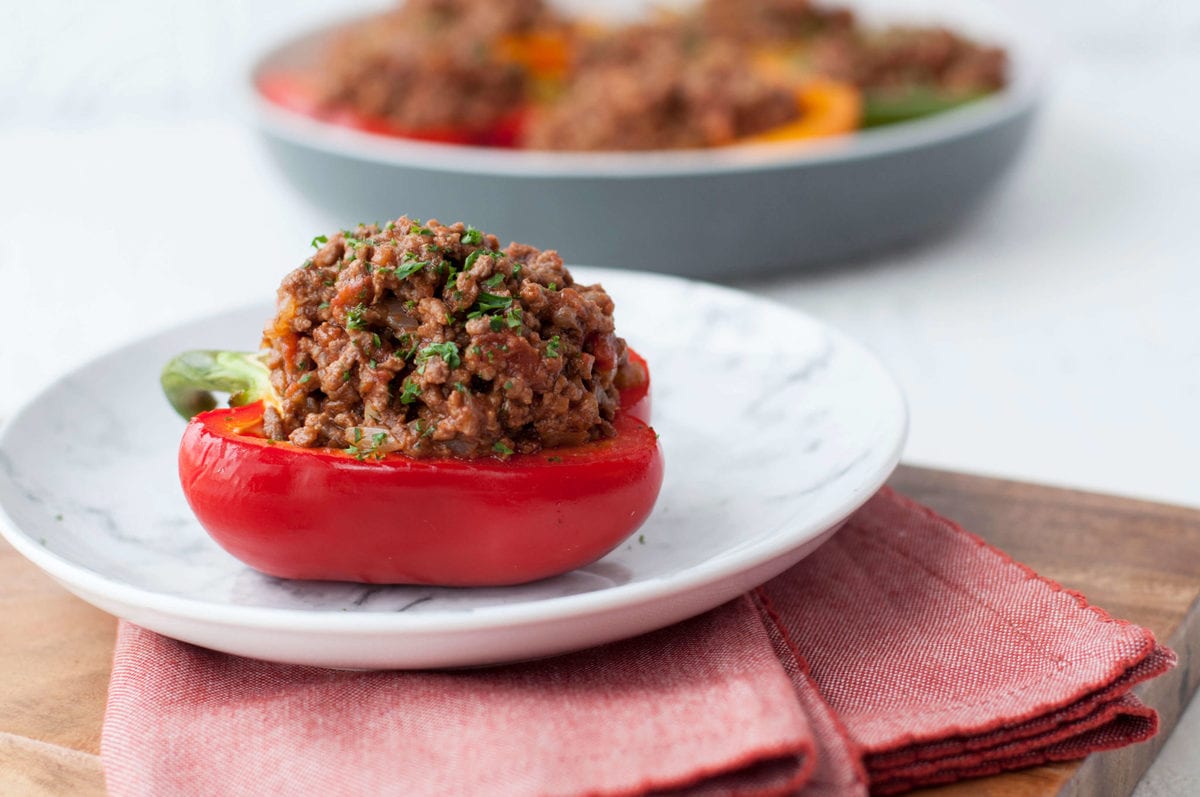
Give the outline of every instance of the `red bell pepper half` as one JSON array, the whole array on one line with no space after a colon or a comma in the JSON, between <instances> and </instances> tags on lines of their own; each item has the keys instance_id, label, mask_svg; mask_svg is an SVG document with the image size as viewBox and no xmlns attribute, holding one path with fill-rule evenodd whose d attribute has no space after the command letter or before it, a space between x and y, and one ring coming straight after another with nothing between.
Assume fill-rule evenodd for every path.
<instances>
[{"instance_id":1,"label":"red bell pepper half","mask_svg":"<svg viewBox=\"0 0 1200 797\"><path fill-rule=\"evenodd\" d=\"M560 574L598 560L632 534L649 516L662 484L663 463L655 432L648 426L649 378L643 359L630 353L646 379L621 391L622 409L614 420L616 436L578 446L481 460L415 459L396 454L364 461L340 450L302 448L266 439L261 432L262 401L203 412L189 422L179 449L179 472L185 495L203 528L228 552L259 571L284 578L460 586L512 585ZM174 406L189 415L212 398L196 385L232 392L234 404L247 400L261 387L265 369L255 356L193 351L176 359L164 372L164 387ZM195 378L206 362L220 373L202 383Z\"/></svg>"}]
</instances>

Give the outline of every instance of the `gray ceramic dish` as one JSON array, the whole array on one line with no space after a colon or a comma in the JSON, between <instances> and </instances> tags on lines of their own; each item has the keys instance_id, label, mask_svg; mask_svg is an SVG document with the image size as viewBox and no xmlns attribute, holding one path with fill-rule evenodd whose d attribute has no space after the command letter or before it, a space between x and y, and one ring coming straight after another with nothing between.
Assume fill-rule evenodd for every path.
<instances>
[{"instance_id":1,"label":"gray ceramic dish","mask_svg":"<svg viewBox=\"0 0 1200 797\"><path fill-rule=\"evenodd\" d=\"M836 261L918 239L947 227L977 208L1015 159L1028 134L1039 101L1043 70L1026 34L985 7L956 5L932 17L920 0L866 0L865 4L891 20L938 20L1008 47L1012 62L1012 85L1001 94L935 117L805 145L738 146L706 151L619 153L552 153L433 144L364 133L318 121L272 104L252 89L261 75L309 67L338 27L330 27L290 40L270 50L251 69L251 98L258 125L275 160L298 190L342 224L407 215L444 220L464 220L506 239L556 248L571 262L613 265L699 277L733 277L802 268Z\"/></svg>"}]
</instances>

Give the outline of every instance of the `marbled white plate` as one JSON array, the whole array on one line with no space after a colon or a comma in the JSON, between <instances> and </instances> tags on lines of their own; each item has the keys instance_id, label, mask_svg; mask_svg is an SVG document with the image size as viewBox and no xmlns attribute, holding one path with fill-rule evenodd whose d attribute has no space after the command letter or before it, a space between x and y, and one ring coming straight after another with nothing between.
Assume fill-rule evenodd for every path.
<instances>
[{"instance_id":1,"label":"marbled white plate","mask_svg":"<svg viewBox=\"0 0 1200 797\"><path fill-rule=\"evenodd\" d=\"M616 299L618 330L650 361L654 382L654 421L666 456L666 479L656 510L637 536L592 566L529 586L459 589L288 581L264 576L241 564L212 542L192 516L177 481L175 458L183 424L160 395L156 378L167 358L188 348L246 348L255 345L271 309L264 305L190 323L131 344L68 374L31 399L0 435L0 528L18 550L80 597L114 614L170 636L226 652L276 661L350 668L415 668L481 665L557 654L646 632L710 609L783 571L817 547L884 482L898 461L907 423L903 398L891 378L861 346L808 317L732 290L660 276L580 269L580 278L601 280Z\"/></svg>"}]
</instances>

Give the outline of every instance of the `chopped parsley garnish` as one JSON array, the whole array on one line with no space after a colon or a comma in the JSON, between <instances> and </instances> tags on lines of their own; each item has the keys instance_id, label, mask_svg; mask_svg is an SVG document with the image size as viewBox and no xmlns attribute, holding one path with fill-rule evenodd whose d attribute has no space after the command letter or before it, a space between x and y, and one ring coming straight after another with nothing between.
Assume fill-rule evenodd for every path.
<instances>
[{"instance_id":1,"label":"chopped parsley garnish","mask_svg":"<svg viewBox=\"0 0 1200 797\"><path fill-rule=\"evenodd\" d=\"M504 327L504 322L502 318L494 316L489 319L489 323L491 331L496 332L502 331Z\"/></svg>"},{"instance_id":2,"label":"chopped parsley garnish","mask_svg":"<svg viewBox=\"0 0 1200 797\"><path fill-rule=\"evenodd\" d=\"M325 302L321 302L318 306L318 309L326 309L330 307L330 303L327 301L323 301Z\"/></svg>"},{"instance_id":3,"label":"chopped parsley garnish","mask_svg":"<svg viewBox=\"0 0 1200 797\"><path fill-rule=\"evenodd\" d=\"M482 249L477 249L469 254L464 261L463 270L469 270L481 255L493 255L490 251Z\"/></svg>"},{"instance_id":4,"label":"chopped parsley garnish","mask_svg":"<svg viewBox=\"0 0 1200 797\"><path fill-rule=\"evenodd\" d=\"M497 441L493 446L494 451L504 456L508 456L514 454L513 450L502 441Z\"/></svg>"},{"instance_id":5,"label":"chopped parsley garnish","mask_svg":"<svg viewBox=\"0 0 1200 797\"><path fill-rule=\"evenodd\" d=\"M298 380L300 384L303 384L309 382L312 376L311 372L306 373Z\"/></svg>"},{"instance_id":6,"label":"chopped parsley garnish","mask_svg":"<svg viewBox=\"0 0 1200 797\"><path fill-rule=\"evenodd\" d=\"M510 379L509 381L504 382L503 389L507 391L512 389L513 385L513 383Z\"/></svg>"},{"instance_id":7,"label":"chopped parsley garnish","mask_svg":"<svg viewBox=\"0 0 1200 797\"><path fill-rule=\"evenodd\" d=\"M314 237L311 241L311 246L315 249L328 242L328 237L324 235L319 235Z\"/></svg>"},{"instance_id":8,"label":"chopped parsley garnish","mask_svg":"<svg viewBox=\"0 0 1200 797\"><path fill-rule=\"evenodd\" d=\"M372 338L374 345L377 349L381 348L381 339L378 333L372 333Z\"/></svg>"},{"instance_id":9,"label":"chopped parsley garnish","mask_svg":"<svg viewBox=\"0 0 1200 797\"><path fill-rule=\"evenodd\" d=\"M559 335L554 335L547 344L546 351L546 358L560 358L560 350L561 340Z\"/></svg>"},{"instance_id":10,"label":"chopped parsley garnish","mask_svg":"<svg viewBox=\"0 0 1200 797\"><path fill-rule=\"evenodd\" d=\"M384 455L378 449L387 442L388 432L380 432L373 434L369 445L362 445L363 433L361 427L355 427L353 443L345 449L346 453L361 461L370 456L376 459L382 459Z\"/></svg>"},{"instance_id":11,"label":"chopped parsley garnish","mask_svg":"<svg viewBox=\"0 0 1200 797\"><path fill-rule=\"evenodd\" d=\"M458 391L462 393L466 393L467 389L464 384L460 381L454 383L454 388Z\"/></svg>"},{"instance_id":12,"label":"chopped parsley garnish","mask_svg":"<svg viewBox=\"0 0 1200 797\"><path fill-rule=\"evenodd\" d=\"M400 398L402 404L407 405L415 402L420 396L421 390L418 384L410 380L405 380L403 384L403 389Z\"/></svg>"},{"instance_id":13,"label":"chopped parsley garnish","mask_svg":"<svg viewBox=\"0 0 1200 797\"><path fill-rule=\"evenodd\" d=\"M509 328L516 329L521 327L523 320L523 314L520 308L515 306L509 308L505 315L505 322Z\"/></svg>"},{"instance_id":14,"label":"chopped parsley garnish","mask_svg":"<svg viewBox=\"0 0 1200 797\"><path fill-rule=\"evenodd\" d=\"M504 275L500 273L496 273L491 277L484 281L484 285L489 288L496 288L504 281Z\"/></svg>"},{"instance_id":15,"label":"chopped parsley garnish","mask_svg":"<svg viewBox=\"0 0 1200 797\"><path fill-rule=\"evenodd\" d=\"M462 364L457 344L451 341L440 343L432 343L421 349L417 356L417 362L420 366L419 373L424 373L424 367L428 360L436 356L441 358L450 368L457 368Z\"/></svg>"},{"instance_id":16,"label":"chopped parsley garnish","mask_svg":"<svg viewBox=\"0 0 1200 797\"><path fill-rule=\"evenodd\" d=\"M504 310L510 308L513 303L513 298L509 296L503 296L490 293L485 291L481 291L478 296L476 309L468 314L468 318L476 318L488 312L498 310Z\"/></svg>"},{"instance_id":17,"label":"chopped parsley garnish","mask_svg":"<svg viewBox=\"0 0 1200 797\"><path fill-rule=\"evenodd\" d=\"M551 291L556 291L557 289L557 284L554 282L550 282L547 288Z\"/></svg>"},{"instance_id":18,"label":"chopped parsley garnish","mask_svg":"<svg viewBox=\"0 0 1200 797\"><path fill-rule=\"evenodd\" d=\"M343 382L348 382L351 378L351 373L349 369L348 369L343 372L342 378Z\"/></svg>"},{"instance_id":19,"label":"chopped parsley garnish","mask_svg":"<svg viewBox=\"0 0 1200 797\"><path fill-rule=\"evenodd\" d=\"M395 267L394 272L398 279L404 279L416 273L430 264L426 261L419 261L415 259L411 252L407 252L404 257L401 264Z\"/></svg>"},{"instance_id":20,"label":"chopped parsley garnish","mask_svg":"<svg viewBox=\"0 0 1200 797\"><path fill-rule=\"evenodd\" d=\"M360 304L355 307L347 311L345 328L349 330L360 330L364 328L365 324L365 315L366 309L364 305Z\"/></svg>"},{"instance_id":21,"label":"chopped parsley garnish","mask_svg":"<svg viewBox=\"0 0 1200 797\"><path fill-rule=\"evenodd\" d=\"M462 243L469 245L480 245L483 241L483 235L481 231L471 226L468 226L466 232L462 234L461 239Z\"/></svg>"}]
</instances>

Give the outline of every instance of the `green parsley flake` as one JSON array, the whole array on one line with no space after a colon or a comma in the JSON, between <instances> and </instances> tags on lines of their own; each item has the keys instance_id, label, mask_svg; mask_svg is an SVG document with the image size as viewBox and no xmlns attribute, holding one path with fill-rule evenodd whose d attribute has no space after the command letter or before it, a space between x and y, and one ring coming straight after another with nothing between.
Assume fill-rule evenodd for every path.
<instances>
[{"instance_id":1,"label":"green parsley flake","mask_svg":"<svg viewBox=\"0 0 1200 797\"><path fill-rule=\"evenodd\" d=\"M387 432L379 432L372 435L370 446L361 445L363 434L361 427L355 427L354 442L344 450L360 461L364 460L369 456L377 460L382 459L385 454L378 450L387 440L388 436Z\"/></svg>"},{"instance_id":2,"label":"green parsley flake","mask_svg":"<svg viewBox=\"0 0 1200 797\"><path fill-rule=\"evenodd\" d=\"M490 293L485 291L481 291L478 297L475 309L468 313L468 318L477 318L488 312L507 309L513 306L513 298L509 296L504 296ZM493 331L499 331L493 323Z\"/></svg>"},{"instance_id":3,"label":"green parsley flake","mask_svg":"<svg viewBox=\"0 0 1200 797\"><path fill-rule=\"evenodd\" d=\"M502 441L497 441L493 446L493 450L503 456L508 456L514 454L513 450Z\"/></svg>"},{"instance_id":4,"label":"green parsley flake","mask_svg":"<svg viewBox=\"0 0 1200 797\"><path fill-rule=\"evenodd\" d=\"M457 344L451 340L443 343L432 343L421 349L417 356L417 363L421 366L418 372L423 373L425 363L430 359L436 356L441 358L450 368L457 368L462 364Z\"/></svg>"},{"instance_id":5,"label":"green parsley flake","mask_svg":"<svg viewBox=\"0 0 1200 797\"><path fill-rule=\"evenodd\" d=\"M463 244L479 246L483 241L483 236L482 232L472 226L468 226L466 232L462 234L461 239Z\"/></svg>"},{"instance_id":6,"label":"green parsley flake","mask_svg":"<svg viewBox=\"0 0 1200 797\"><path fill-rule=\"evenodd\" d=\"M312 376L312 372L306 373L299 379L299 383L302 384L309 382Z\"/></svg>"},{"instance_id":7,"label":"green parsley flake","mask_svg":"<svg viewBox=\"0 0 1200 797\"><path fill-rule=\"evenodd\" d=\"M394 272L398 279L404 279L416 273L430 264L426 261L419 261L414 259L411 253L406 253L401 265L395 267Z\"/></svg>"},{"instance_id":8,"label":"green parsley flake","mask_svg":"<svg viewBox=\"0 0 1200 797\"><path fill-rule=\"evenodd\" d=\"M498 273L484 281L484 285L489 288L496 288L504 281L504 274Z\"/></svg>"},{"instance_id":9,"label":"green parsley flake","mask_svg":"<svg viewBox=\"0 0 1200 797\"><path fill-rule=\"evenodd\" d=\"M364 328L365 324L365 315L366 309L364 305L360 304L355 307L347 311L345 328L348 330L360 330Z\"/></svg>"},{"instance_id":10,"label":"green parsley flake","mask_svg":"<svg viewBox=\"0 0 1200 797\"><path fill-rule=\"evenodd\" d=\"M311 241L311 246L315 249L320 248L320 246L328 242L328 237L324 235L319 235L314 237Z\"/></svg>"},{"instance_id":11,"label":"green parsley flake","mask_svg":"<svg viewBox=\"0 0 1200 797\"><path fill-rule=\"evenodd\" d=\"M405 380L403 384L403 388L400 400L402 404L407 405L413 403L419 398L421 391L420 387L414 382L410 380Z\"/></svg>"},{"instance_id":12,"label":"green parsley flake","mask_svg":"<svg viewBox=\"0 0 1200 797\"><path fill-rule=\"evenodd\" d=\"M489 251L484 249L477 249L467 256L463 264L463 270L469 270L481 255L485 255L489 256L493 254Z\"/></svg>"},{"instance_id":13,"label":"green parsley flake","mask_svg":"<svg viewBox=\"0 0 1200 797\"><path fill-rule=\"evenodd\" d=\"M554 335L547 344L546 351L546 358L560 358L560 347L561 341L559 335Z\"/></svg>"}]
</instances>

